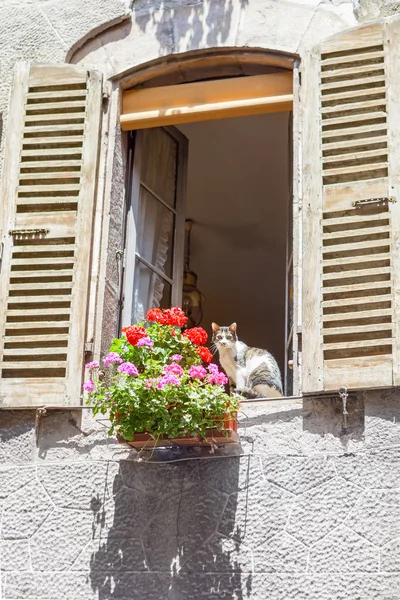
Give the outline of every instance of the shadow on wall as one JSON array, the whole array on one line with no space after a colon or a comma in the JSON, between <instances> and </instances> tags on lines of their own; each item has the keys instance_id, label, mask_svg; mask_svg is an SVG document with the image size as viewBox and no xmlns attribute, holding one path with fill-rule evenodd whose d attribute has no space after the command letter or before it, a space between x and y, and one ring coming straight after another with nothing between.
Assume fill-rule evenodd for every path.
<instances>
[{"instance_id":1,"label":"shadow on wall","mask_svg":"<svg viewBox=\"0 0 400 600\"><path fill-rule=\"evenodd\" d=\"M153 32L160 44L160 49L170 53L169 41L171 36L174 43L178 44L180 39L185 40L186 50L201 48L203 46L217 46L226 42L231 31L234 5L234 0L202 2L194 2L190 0L136 0L133 5L133 17L142 31L145 31L150 22L154 27ZM240 0L240 8L246 7L250 0ZM162 16L165 12L169 13L170 20L165 20ZM168 31L168 22L173 31Z\"/></svg>"},{"instance_id":2,"label":"shadow on wall","mask_svg":"<svg viewBox=\"0 0 400 600\"><path fill-rule=\"evenodd\" d=\"M247 573L248 581L242 581L241 568L236 559L241 533L235 521L236 497L239 485L239 468L246 479L249 458L227 457L218 459L181 461L174 464L139 463L135 461L121 461L118 473L110 484L110 499L97 498L92 501L96 534L100 538L91 557L90 572L91 585L99 600L126 600L130 598L168 599L195 598L200 588L202 598L242 599L242 589L251 589L251 574Z\"/></svg>"}]
</instances>

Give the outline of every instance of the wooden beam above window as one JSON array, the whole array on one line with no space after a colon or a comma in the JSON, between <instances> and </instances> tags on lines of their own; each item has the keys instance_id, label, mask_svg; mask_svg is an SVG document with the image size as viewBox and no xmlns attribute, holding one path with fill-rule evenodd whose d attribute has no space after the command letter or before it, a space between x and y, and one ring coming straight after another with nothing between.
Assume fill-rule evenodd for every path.
<instances>
[{"instance_id":1,"label":"wooden beam above window","mask_svg":"<svg viewBox=\"0 0 400 600\"><path fill-rule=\"evenodd\" d=\"M292 109L293 95L293 76L291 72L282 72L262 75L232 78L142 89L124 91L122 97L122 113L120 119L122 130L139 129L191 122L266 113L287 111Z\"/></svg>"}]
</instances>

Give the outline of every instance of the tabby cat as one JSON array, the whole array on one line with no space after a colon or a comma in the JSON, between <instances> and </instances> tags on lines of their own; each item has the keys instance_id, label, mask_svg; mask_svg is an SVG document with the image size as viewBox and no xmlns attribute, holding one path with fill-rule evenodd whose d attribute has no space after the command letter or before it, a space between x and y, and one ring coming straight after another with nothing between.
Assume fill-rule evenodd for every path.
<instances>
[{"instance_id":1,"label":"tabby cat","mask_svg":"<svg viewBox=\"0 0 400 600\"><path fill-rule=\"evenodd\" d=\"M219 353L220 364L227 374L232 389L237 393L247 398L278 397L283 395L280 370L274 357L266 350L250 347L238 340L236 323L226 326L220 326L212 322L213 342Z\"/></svg>"}]
</instances>

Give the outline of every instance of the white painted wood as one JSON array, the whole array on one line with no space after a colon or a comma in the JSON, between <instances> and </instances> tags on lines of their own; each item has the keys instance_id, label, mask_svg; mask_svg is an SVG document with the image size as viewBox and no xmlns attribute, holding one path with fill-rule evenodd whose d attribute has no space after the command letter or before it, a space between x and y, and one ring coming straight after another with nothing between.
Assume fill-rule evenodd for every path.
<instances>
[{"instance_id":1,"label":"white painted wood","mask_svg":"<svg viewBox=\"0 0 400 600\"><path fill-rule=\"evenodd\" d=\"M22 63L17 65L10 107L10 123L6 145L2 194L5 209L1 229L5 250L0 281L1 288L0 311L0 403L5 406L16 407L49 404L58 405L79 403L83 372L92 225L102 93L101 76L72 65L34 65ZM50 102L53 113L41 115L38 105L30 104L31 100L42 96L52 98L65 97L65 102ZM78 96L83 112L70 114L65 104L73 103ZM55 148L37 147L50 141ZM63 210L52 211L52 204L59 206ZM78 83L83 89L67 89ZM47 133L57 133L61 135L48 137ZM75 146L65 148L66 142ZM38 155L41 160L31 160ZM34 117L30 116L33 105ZM39 137L30 137L33 132Z\"/></svg>"},{"instance_id":2,"label":"white painted wood","mask_svg":"<svg viewBox=\"0 0 400 600\"><path fill-rule=\"evenodd\" d=\"M344 385L350 389L389 386L400 381L400 276L400 202L386 202L365 206L354 205L356 201L383 198L400 200L400 79L398 65L400 50L400 23L399 19L356 28L339 34L323 42L304 59L303 64L304 111L303 146L309 153L309 162L304 169L304 242L303 263L309 267L303 273L303 393L337 389Z\"/></svg>"}]
</instances>

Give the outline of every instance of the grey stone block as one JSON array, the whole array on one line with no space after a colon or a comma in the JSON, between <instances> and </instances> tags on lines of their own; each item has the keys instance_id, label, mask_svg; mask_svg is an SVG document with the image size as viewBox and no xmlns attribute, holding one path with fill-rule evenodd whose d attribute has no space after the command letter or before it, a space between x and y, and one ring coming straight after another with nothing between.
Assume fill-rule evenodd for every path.
<instances>
[{"instance_id":1,"label":"grey stone block","mask_svg":"<svg viewBox=\"0 0 400 600\"><path fill-rule=\"evenodd\" d=\"M189 559L183 566L181 572L186 572L191 573L194 578L200 573L209 572L225 573L248 572L253 572L253 553L251 549L244 544L232 539L224 537L219 534L214 534L204 545L193 549L192 555Z\"/></svg>"},{"instance_id":2,"label":"grey stone block","mask_svg":"<svg viewBox=\"0 0 400 600\"><path fill-rule=\"evenodd\" d=\"M308 550L306 546L288 534L283 532L258 547L254 551L254 571L269 573L275 572L282 573L305 573L307 568L307 562Z\"/></svg>"},{"instance_id":3,"label":"grey stone block","mask_svg":"<svg viewBox=\"0 0 400 600\"><path fill-rule=\"evenodd\" d=\"M341 525L313 546L310 551L310 557L309 572L323 572L327 573L332 572L340 573L353 572L377 572L379 569L379 553L378 549L365 539L346 527Z\"/></svg>"},{"instance_id":4,"label":"grey stone block","mask_svg":"<svg viewBox=\"0 0 400 600\"><path fill-rule=\"evenodd\" d=\"M68 508L76 508L90 510L91 506L104 496L107 471L107 462L76 462L78 463L38 465L38 476L54 503L58 506Z\"/></svg>"},{"instance_id":5,"label":"grey stone block","mask_svg":"<svg viewBox=\"0 0 400 600\"><path fill-rule=\"evenodd\" d=\"M400 462L397 450L386 450L388 451L372 452L361 454L343 455L335 458L335 463L338 474L353 483L363 488L391 488L400 486Z\"/></svg>"},{"instance_id":6,"label":"grey stone block","mask_svg":"<svg viewBox=\"0 0 400 600\"><path fill-rule=\"evenodd\" d=\"M94 522L94 538L135 538L139 536L152 518L157 514L161 498L157 498L156 495L145 494L137 490L122 487L116 495L112 498L102 499L101 497L93 504Z\"/></svg>"},{"instance_id":7,"label":"grey stone block","mask_svg":"<svg viewBox=\"0 0 400 600\"><path fill-rule=\"evenodd\" d=\"M381 550L381 567L382 571L387 572L400 572L400 539L396 539L384 546Z\"/></svg>"},{"instance_id":8,"label":"grey stone block","mask_svg":"<svg viewBox=\"0 0 400 600\"><path fill-rule=\"evenodd\" d=\"M0 410L0 464L5 464L14 465L28 463L32 461L35 448L35 411L7 410ZM4 69L4 60L0 44L0 53L2 56L2 69ZM1 17L1 6L0 9L0 22L2 22Z\"/></svg>"},{"instance_id":9,"label":"grey stone block","mask_svg":"<svg viewBox=\"0 0 400 600\"><path fill-rule=\"evenodd\" d=\"M260 481L257 484L230 496L218 528L218 532L246 544L251 547L257 547L283 529L286 523L293 502L294 496L266 482Z\"/></svg>"},{"instance_id":10,"label":"grey stone block","mask_svg":"<svg viewBox=\"0 0 400 600\"><path fill-rule=\"evenodd\" d=\"M314 488L329 480L336 476L335 468L332 459L326 457L284 456L277 455L265 457L262 460L263 467L266 480L294 494L301 494L309 489Z\"/></svg>"},{"instance_id":11,"label":"grey stone block","mask_svg":"<svg viewBox=\"0 0 400 600\"><path fill-rule=\"evenodd\" d=\"M7 539L21 539L31 537L51 512L53 510L53 506L45 491L38 481L34 480L7 498L4 502L1 536Z\"/></svg>"},{"instance_id":12,"label":"grey stone block","mask_svg":"<svg viewBox=\"0 0 400 600\"><path fill-rule=\"evenodd\" d=\"M7 571L30 571L30 553L28 540L2 540L0 543L0 562L2 570Z\"/></svg>"},{"instance_id":13,"label":"grey stone block","mask_svg":"<svg viewBox=\"0 0 400 600\"><path fill-rule=\"evenodd\" d=\"M305 493L296 499L290 517L287 528L287 532L307 545L311 545L323 537L336 526L343 522L356 502L360 494L360 490L340 477L336 477L330 481Z\"/></svg>"},{"instance_id":14,"label":"grey stone block","mask_svg":"<svg viewBox=\"0 0 400 600\"><path fill-rule=\"evenodd\" d=\"M143 532L142 538L146 554L146 560L151 570L172 572L172 570L177 571L193 554L216 530L226 503L226 496L212 489L201 486L197 486L189 489L176 496L167 498L159 504L150 522Z\"/></svg>"},{"instance_id":15,"label":"grey stone block","mask_svg":"<svg viewBox=\"0 0 400 600\"><path fill-rule=\"evenodd\" d=\"M149 462L141 463L130 461L122 461L119 463L120 469L119 473L122 479L123 483L127 488L139 490L145 493L159 497L173 494L174 495L198 483L197 461L184 461L172 464L165 463L161 464L153 464Z\"/></svg>"},{"instance_id":16,"label":"grey stone block","mask_svg":"<svg viewBox=\"0 0 400 600\"><path fill-rule=\"evenodd\" d=\"M395 539L400 537L400 489L391 489L389 490L368 490L364 493L346 521L346 525L351 528L357 533L376 545L381 546L386 544Z\"/></svg>"},{"instance_id":17,"label":"grey stone block","mask_svg":"<svg viewBox=\"0 0 400 600\"><path fill-rule=\"evenodd\" d=\"M32 564L34 571L47 571L50 564L53 570L66 570L70 568L92 536L93 528L93 515L91 511L64 509L55 508L30 541Z\"/></svg>"},{"instance_id":18,"label":"grey stone block","mask_svg":"<svg viewBox=\"0 0 400 600\"><path fill-rule=\"evenodd\" d=\"M228 494L247 488L249 485L253 485L263 479L263 475L259 456L248 456L244 457L216 458L198 461L199 478L202 484Z\"/></svg>"},{"instance_id":19,"label":"grey stone block","mask_svg":"<svg viewBox=\"0 0 400 600\"><path fill-rule=\"evenodd\" d=\"M35 467L0 467L0 499L5 498L18 490L35 478Z\"/></svg>"},{"instance_id":20,"label":"grey stone block","mask_svg":"<svg viewBox=\"0 0 400 600\"><path fill-rule=\"evenodd\" d=\"M140 537L129 539L124 538L118 539L112 539L103 538L90 541L76 559L70 569L72 571L80 571L87 572L90 568L91 574L91 578L99 579L106 573L118 573L118 577L126 571L143 571L147 570L142 543Z\"/></svg>"},{"instance_id":21,"label":"grey stone block","mask_svg":"<svg viewBox=\"0 0 400 600\"><path fill-rule=\"evenodd\" d=\"M108 435L109 422L101 422L93 417L90 410L59 410L55 411L48 411L45 417L41 419L38 438L38 459L45 461L102 460L111 459L117 457L123 458L129 454L129 449L118 443L116 437Z\"/></svg>"}]
</instances>

